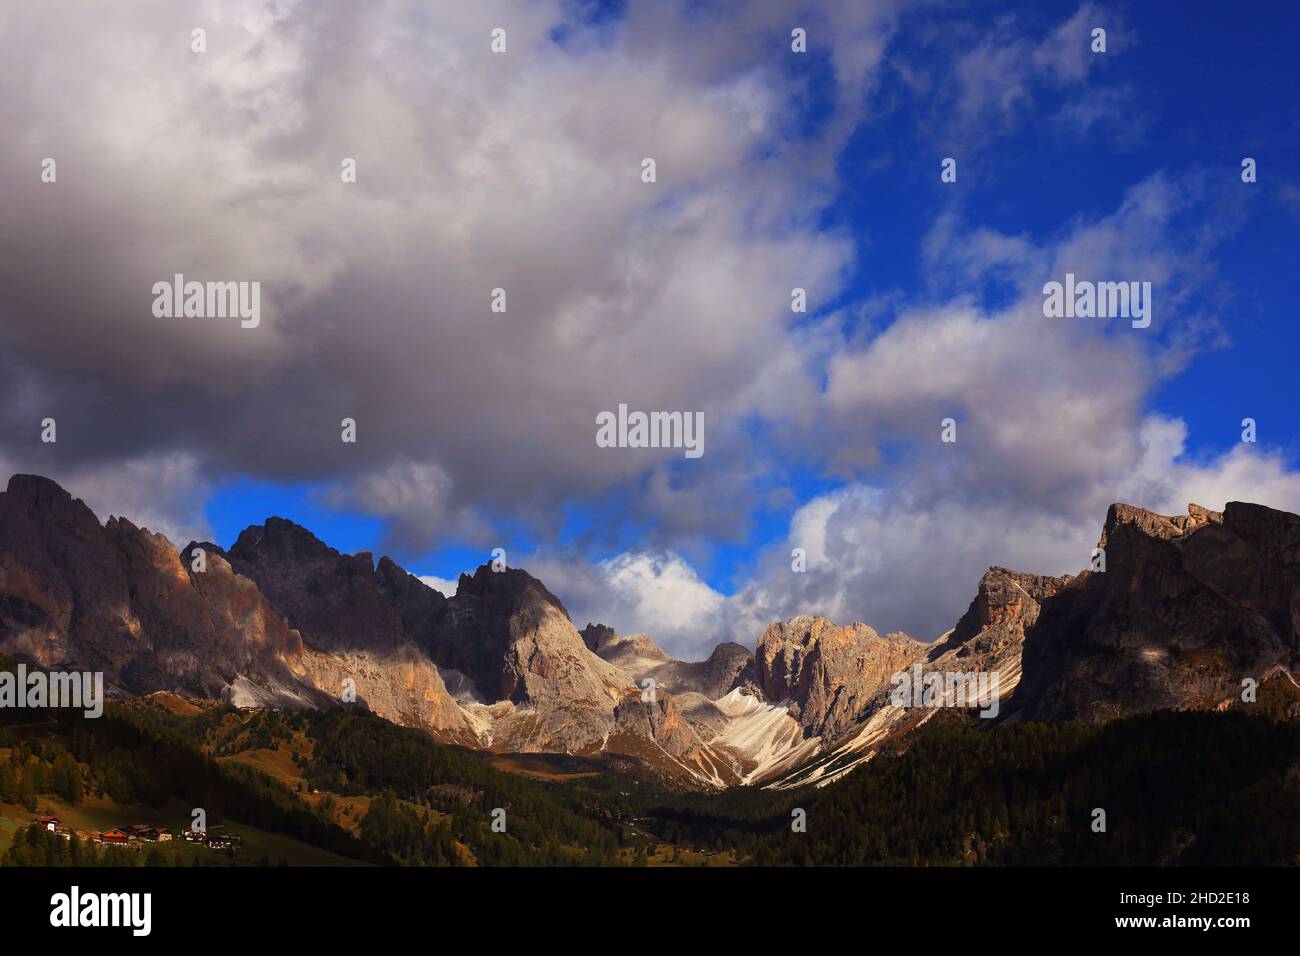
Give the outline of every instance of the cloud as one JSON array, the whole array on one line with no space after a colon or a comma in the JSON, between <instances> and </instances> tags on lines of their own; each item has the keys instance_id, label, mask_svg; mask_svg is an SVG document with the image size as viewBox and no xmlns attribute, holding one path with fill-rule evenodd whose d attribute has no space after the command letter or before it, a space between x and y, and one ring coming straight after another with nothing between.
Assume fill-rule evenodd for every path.
<instances>
[{"instance_id":1,"label":"cloud","mask_svg":"<svg viewBox=\"0 0 1300 956\"><path fill-rule=\"evenodd\" d=\"M1186 423L1148 410L1153 390L1198 351L1222 340L1208 312L1220 294L1210 256L1234 228L1202 229L1199 178L1154 175L1133 187L1110 215L1078 220L1048 241L964 227L955 213L940 218L922 248L929 269L954 273L957 281L933 286L933 303L899 302L892 322L849 341L829 358L818 440L834 450L843 485L804 503L792 516L787 539L765 552L752 581L730 597L723 612L734 640L751 641L771 620L811 612L933 639L956 622L986 567L998 564L1038 573L1072 573L1085 566L1110 502L1124 501L1165 513L1183 513L1190 501L1216 509L1232 498L1293 510L1300 501L1300 478L1280 452L1242 444L1197 458L1188 453ZM1155 318L1150 329L1137 330L1122 320L1048 320L1042 315L1042 282L1069 272L1088 279L1151 280ZM1010 303L987 309L971 292L993 275L1016 291ZM790 568L793 547L807 551L807 574ZM941 421L956 421L956 443L941 441ZM1201 441L1222 448L1236 434Z\"/></svg>"},{"instance_id":2,"label":"cloud","mask_svg":"<svg viewBox=\"0 0 1300 956\"><path fill-rule=\"evenodd\" d=\"M355 478L337 480L324 488L319 495L328 506L340 510L353 510L387 519L387 530L383 546L395 550L413 549L445 533L481 541L489 539L488 531L470 509L455 506L453 499L453 481L445 470L434 462L415 462L397 459L382 470L372 471Z\"/></svg>"},{"instance_id":3,"label":"cloud","mask_svg":"<svg viewBox=\"0 0 1300 956\"><path fill-rule=\"evenodd\" d=\"M14 72L33 79L0 107L14 149L0 157L6 193L0 362L25 368L25 380L0 382L0 448L28 442L31 407L46 409L90 437L64 451L78 460L128 458L181 448L212 476L329 483L331 499L387 518L402 545L426 547L489 514L552 532L563 502L623 488L639 513L664 516L670 496L638 493L669 453L609 452L594 446L594 415L626 401L634 407L705 411L716 473L751 418L773 411L765 381L800 383L808 370L790 365L790 288L799 284L820 300L836 294L853 251L848 238L818 229L818 216L831 196L835 147L862 106L846 99L835 128L810 139L788 121L801 83L788 68L789 18L766 3L727 3L725 16L662 5L630 9L624 22L592 27L563 2L431 5L394 0L359 11L350 3L185 4L156 0L108 13L98 4L17 7L0 20L0 53ZM809 19L840 96L867 88L891 28L894 3L831 3ZM178 272L190 279L261 281L263 317L257 330L216 319L155 319L150 288ZM339 420L357 419L358 444L339 442ZM489 30L507 28L508 53L490 53ZM58 160L57 183L39 182L42 157ZM207 29L207 53L190 51L193 27ZM641 182L641 159L657 160L658 182ZM340 181L344 157L357 160L357 183ZM506 313L489 310L493 289L507 290ZM743 510L744 482L730 481Z\"/></svg>"},{"instance_id":4,"label":"cloud","mask_svg":"<svg viewBox=\"0 0 1300 956\"><path fill-rule=\"evenodd\" d=\"M821 613L842 624L860 619L883 633L900 629L930 641L954 625L974 596L980 575L993 564L1033 573L1074 574L1086 567L1110 504L1118 500L1164 514L1183 514L1190 502L1219 511L1230 500L1253 502L1300 513L1300 474L1289 468L1282 454L1242 443L1225 452L1195 461L1187 454L1187 425L1180 419L1150 414L1141 422L1133 458L1109 481L1083 489L1081 498L1062 508L1012 497L971 499L957 486L950 495L926 499L903 487L889 490L856 483L809 501L794 514L786 541L766 551L754 580L728 599L724 612L734 640L749 643L772 621L803 613ZM807 550L807 572L792 571L790 549L797 547Z\"/></svg>"},{"instance_id":5,"label":"cloud","mask_svg":"<svg viewBox=\"0 0 1300 956\"><path fill-rule=\"evenodd\" d=\"M899 4L843 0L799 12L815 53L791 62L789 12L771 3L631 4L620 18L593 24L561 0L510 3L330 2L137 3L120 10L87 3L15 5L0 17L0 56L23 83L0 102L6 206L0 230L0 456L15 469L51 474L104 514L124 513L183 541L205 536L204 499L231 477L310 483L328 505L383 518L390 548L417 554L450 537L518 552L504 529L524 527L545 559L525 563L581 617L650 633L677 652L702 656L724 634L749 642L775 617L811 610L931 637L952 623L989 562L1047 571L1077 570L1111 499L1169 509L1253 494L1285 507L1295 482L1284 459L1246 448L1192 462L1179 421L1151 415L1151 395L1200 351L1223 343L1214 255L1240 221L1219 214L1196 172L1156 173L1135 184L1109 214L1081 216L1044 235L968 224L956 205L936 220L920 250L921 287L840 303L855 268L855 236L826 226L843 148L863 119L900 22ZM1109 11L1086 3L1065 21L960 24L895 64L915 92L936 102L930 125L986 143L1047 100L1047 116L1083 134L1130 105L1127 89L1103 85L1108 60L1086 50L1091 25L1106 25L1112 53L1133 38ZM1081 279L1149 279L1156 290L1153 328L1042 318L1041 283L1071 271ZM796 498L792 476L839 484L794 511L787 540L762 557L752 583L724 597L692 568L713 543L745 540L761 508ZM600 449L594 443L596 415L626 402L631 408L704 411L708 454L689 463L674 449ZM262 282L262 325L152 316L151 286L175 275ZM592 519L588 542L618 556L593 563L548 551L575 509ZM812 87L827 87L828 118L809 132L803 115ZM41 446L37 424L48 415L59 420L59 445ZM813 312L792 316L790 290L807 288ZM814 559L807 576L788 569L795 545ZM490 53L489 30L507 28L508 54ZM937 440L945 417L957 419L957 444ZM39 181L42 158L58 160L57 183ZM207 29L207 53L190 52L190 30ZM357 443L339 441L342 418L357 420ZM357 183L340 181L343 158L357 160ZM640 181L644 157L657 160L657 183ZM495 288L507 292L505 313L490 310Z\"/></svg>"},{"instance_id":6,"label":"cloud","mask_svg":"<svg viewBox=\"0 0 1300 956\"><path fill-rule=\"evenodd\" d=\"M1222 454L1194 458L1187 455L1188 429L1182 418L1152 415L1144 420L1142 434L1143 453L1124 489L1135 504L1164 513L1182 513L1189 502L1219 511L1230 500L1253 502L1300 514L1300 474L1293 470L1281 451L1241 441Z\"/></svg>"},{"instance_id":7,"label":"cloud","mask_svg":"<svg viewBox=\"0 0 1300 956\"><path fill-rule=\"evenodd\" d=\"M449 598L454 597L458 589L458 582L453 580L440 578L435 576L427 575L421 575L417 578L427 586L441 593L444 597Z\"/></svg>"},{"instance_id":8,"label":"cloud","mask_svg":"<svg viewBox=\"0 0 1300 956\"><path fill-rule=\"evenodd\" d=\"M54 455L58 442L44 447L48 453L29 452L19 459L0 455L0 470L7 475L19 473L39 474L56 480L72 495L83 500L102 523L114 516L127 518L135 525L163 534L180 549L193 540L211 540L212 532L205 515L204 505L212 488L210 480L193 456L180 451L114 461L69 464Z\"/></svg>"},{"instance_id":9,"label":"cloud","mask_svg":"<svg viewBox=\"0 0 1300 956\"><path fill-rule=\"evenodd\" d=\"M837 351L828 361L824 416L842 469L851 477L874 471L887 444L903 442L913 451L901 457L915 496L939 496L958 486L968 498L1007 496L1068 512L1089 488L1110 486L1139 455L1139 424L1156 383L1179 369L1198 350L1218 343L1213 322L1204 313L1217 289L1210 257L1215 243L1232 235L1229 229L1211 237L1187 227L1200 211L1194 174L1177 183L1158 173L1134 186L1110 215L1076 221L1065 233L1039 243L1026 236L1005 236L985 227L967 232L953 216L941 218L923 246L929 269L954 273L958 288L975 289L995 275L1016 291L1010 303L987 309L974 296L940 285L934 304L904 304L884 330ZM1125 319L1048 319L1043 316L1043 283L1071 273L1081 280L1151 281L1153 325L1136 330ZM957 442L939 442L941 421L956 420Z\"/></svg>"},{"instance_id":10,"label":"cloud","mask_svg":"<svg viewBox=\"0 0 1300 956\"><path fill-rule=\"evenodd\" d=\"M579 628L589 622L605 624L624 634L646 633L673 656L688 660L704 659L727 633L723 616L724 596L701 579L695 569L677 553L625 552L593 564L575 558L536 557L526 560L523 565L562 600Z\"/></svg>"},{"instance_id":11,"label":"cloud","mask_svg":"<svg viewBox=\"0 0 1300 956\"><path fill-rule=\"evenodd\" d=\"M1124 122L1133 119L1133 103L1124 90L1104 84L1107 61L1123 53L1136 40L1124 18L1097 4L1083 3L1068 18L1044 29L1037 11L1003 15L978 23L956 20L940 31L917 30L921 51L901 60L897 68L912 92L922 96L917 105L934 136L951 148L969 151L982 148L1019 127L1031 115L1051 103L1064 128L1083 135L1100 122ZM1106 53L1092 52L1092 29L1106 29ZM1125 125L1124 132L1131 135L1135 129Z\"/></svg>"}]
</instances>

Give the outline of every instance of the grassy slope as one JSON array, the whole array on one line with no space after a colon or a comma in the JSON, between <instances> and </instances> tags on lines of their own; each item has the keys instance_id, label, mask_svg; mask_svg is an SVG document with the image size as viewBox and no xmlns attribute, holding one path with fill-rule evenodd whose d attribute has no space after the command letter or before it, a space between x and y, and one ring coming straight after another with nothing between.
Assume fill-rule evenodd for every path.
<instances>
[{"instance_id":1,"label":"grassy slope","mask_svg":"<svg viewBox=\"0 0 1300 956\"><path fill-rule=\"evenodd\" d=\"M91 796L75 807L49 795L42 795L38 800L36 814L12 804L0 804L0 850L7 849L16 830L29 824L35 814L58 816L63 824L79 831L102 831L111 827L140 822L168 826L175 835L190 823L190 808L177 801L159 810L137 805L121 806L109 799ZM240 864L254 864L264 856L274 864L283 860L292 866L363 866L367 864L338 855L286 836L267 832L232 820L210 825L212 833L230 832L241 836L244 848L233 859ZM168 858L178 858L187 864L196 858L200 863L216 861L221 852L174 838L168 842L145 845L144 853L156 846Z\"/></svg>"}]
</instances>

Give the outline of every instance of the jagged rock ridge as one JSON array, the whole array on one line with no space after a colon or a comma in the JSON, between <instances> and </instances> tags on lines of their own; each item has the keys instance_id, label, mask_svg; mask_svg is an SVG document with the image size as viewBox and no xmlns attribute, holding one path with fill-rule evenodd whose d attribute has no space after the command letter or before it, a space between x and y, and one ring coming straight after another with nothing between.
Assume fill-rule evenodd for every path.
<instances>
[{"instance_id":1,"label":"jagged rock ridge","mask_svg":"<svg viewBox=\"0 0 1300 956\"><path fill-rule=\"evenodd\" d=\"M102 669L116 694L142 694L163 690L250 706L331 706L353 685L360 705L451 742L498 750L625 754L661 778L711 786L761 782L782 786L833 781L933 715L933 709L898 706L890 696L895 676L907 670L996 674L999 720L1100 720L1163 707L1223 707L1240 695L1242 679L1289 674L1300 656L1300 518L1258 505L1230 503L1221 514L1191 504L1187 515L1168 517L1118 503L1109 510L1101 538L1107 570L1057 578L990 567L955 627L932 644L804 614L767 628L752 654L739 644L720 643L706 661L675 661L647 635L624 635L597 623L578 631L560 600L525 570L478 568L448 600L386 557L340 554L291 521L275 517L245 530L229 550L194 541L180 552L165 538L115 517L102 526L89 509L47 478L15 475L0 498L0 650L52 668Z\"/></svg>"}]
</instances>

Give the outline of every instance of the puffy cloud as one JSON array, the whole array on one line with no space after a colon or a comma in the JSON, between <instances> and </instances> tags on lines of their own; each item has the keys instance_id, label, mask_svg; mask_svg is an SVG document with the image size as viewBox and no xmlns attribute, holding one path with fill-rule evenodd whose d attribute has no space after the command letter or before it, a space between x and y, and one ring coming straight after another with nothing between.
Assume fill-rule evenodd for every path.
<instances>
[{"instance_id":1,"label":"puffy cloud","mask_svg":"<svg viewBox=\"0 0 1300 956\"><path fill-rule=\"evenodd\" d=\"M680 659L704 659L727 634L723 614L725 597L705 582L685 559L673 553L626 552L594 564L579 560L538 557L525 561L524 566L562 599L578 627L590 622L607 624L622 634L649 633L661 647Z\"/></svg>"},{"instance_id":2,"label":"puffy cloud","mask_svg":"<svg viewBox=\"0 0 1300 956\"><path fill-rule=\"evenodd\" d=\"M1074 223L1070 232L1040 244L983 228L967 234L953 217L942 218L924 246L928 266L939 272L951 265L967 287L976 287L991 274L1005 278L1018 293L1009 304L989 311L965 294L904 307L882 331L833 355L828 362L825 421L837 438L838 463L852 476L875 468L887 443L904 441L913 449L903 460L912 494L919 500L949 495L958 487L967 499L1009 497L1080 518L1077 506L1093 487L1110 487L1140 456L1139 429L1152 388L1200 347L1217 342L1214 324L1206 321L1197 295L1206 293L1211 241L1203 231L1182 233L1195 205L1196 177L1177 183L1158 173L1132 188L1110 215ZM1070 274L1081 280L1151 281L1151 328L1135 330L1126 319L1051 319L1043 317L1043 282ZM957 441L940 443L940 422L948 417L957 421Z\"/></svg>"},{"instance_id":3,"label":"puffy cloud","mask_svg":"<svg viewBox=\"0 0 1300 956\"><path fill-rule=\"evenodd\" d=\"M0 156L6 190L0 364L23 367L24 379L0 378L0 447L21 446L31 430L30 408L47 408L69 423L67 454L81 462L183 449L213 475L329 483L331 499L389 518L401 545L427 546L487 513L552 531L563 501L623 489L651 517L675 506L648 477L674 456L662 451L607 453L594 445L595 414L618 406L706 411L714 472L726 468L728 442L742 441L747 417L773 411L764 381L806 382L809 371L790 361L790 287L833 296L853 253L849 241L816 228L832 182L835 147L862 106L847 99L835 127L809 139L790 118L804 83L788 70L789 18L766 3L728 3L720 13L639 5L615 26L585 23L566 2L430 4L401 0L376 4L240 2L223 6L155 0L110 13L97 3L13 8L0 19L0 56L29 82L0 105L0 119L19 148ZM894 3L828 3L810 17L839 95L866 89L891 27ZM178 272L190 279L261 281L263 317L256 330L218 319L155 319L150 288ZM358 420L358 444L338 441L342 417ZM489 31L507 28L508 53L490 53ZM39 182L42 157L57 159L58 182ZM207 29L207 53L190 52L190 29ZM658 182L640 181L644 156L656 158ZM340 162L356 158L357 183L341 182ZM507 312L489 310L494 288L507 290Z\"/></svg>"},{"instance_id":4,"label":"puffy cloud","mask_svg":"<svg viewBox=\"0 0 1300 956\"><path fill-rule=\"evenodd\" d=\"M1192 457L1187 454L1188 427L1181 418L1153 415L1144 420L1142 432L1143 454L1128 480L1121 485L1130 502L1165 514L1182 512L1188 503L1195 503L1218 511L1230 500L1254 502L1278 509L1300 513L1300 474L1293 470L1280 450L1243 442L1218 455Z\"/></svg>"},{"instance_id":5,"label":"puffy cloud","mask_svg":"<svg viewBox=\"0 0 1300 956\"><path fill-rule=\"evenodd\" d=\"M904 487L889 490L857 483L811 500L795 512L786 541L765 553L754 581L729 598L725 612L734 640L750 643L769 622L801 613L820 613L840 622L861 620L883 632L902 629L925 641L936 638L953 625L972 599L980 576L988 566L999 565L1033 573L1074 574L1086 567L1110 504L1118 500L1164 514L1182 514L1190 502L1220 511L1229 500L1249 501L1300 513L1300 477L1278 452L1243 443L1220 454L1197 459L1187 455L1187 426L1181 419L1150 415L1139 426L1134 457L1107 480L1080 490L1080 498L1063 508L1013 497L972 496L956 485L951 494L923 499ZM807 572L792 572L789 551L797 546L807 550Z\"/></svg>"}]
</instances>

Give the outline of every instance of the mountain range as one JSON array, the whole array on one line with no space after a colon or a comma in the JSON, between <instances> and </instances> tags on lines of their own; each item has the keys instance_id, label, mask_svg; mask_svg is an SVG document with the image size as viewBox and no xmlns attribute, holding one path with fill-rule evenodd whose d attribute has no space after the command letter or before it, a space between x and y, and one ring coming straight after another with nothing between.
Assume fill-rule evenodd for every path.
<instances>
[{"instance_id":1,"label":"mountain range","mask_svg":"<svg viewBox=\"0 0 1300 956\"><path fill-rule=\"evenodd\" d=\"M1164 516L1123 504L1111 505L1099 538L1106 569L1055 577L991 567L976 585L971 605L952 628L933 642L806 614L770 625L750 648L721 643L704 662L676 661L647 635L624 635L598 622L578 628L558 597L523 569L485 566L462 576L449 599L386 557L341 554L292 521L274 517L243 531L229 549L204 541L182 547L119 516L102 523L88 507L48 478L15 474L0 497L0 652L49 669L103 672L111 697L136 697L162 691L249 708L361 707L448 744L493 752L570 754L685 788L715 789L755 783L779 789L836 780L936 714L941 707L900 705L894 694L901 673L996 675L997 713L987 723L1034 721L1096 723L1161 709L1220 710L1243 698L1243 683L1289 682L1300 657L1300 516L1235 501L1218 513L1190 504L1186 515Z\"/></svg>"}]
</instances>

